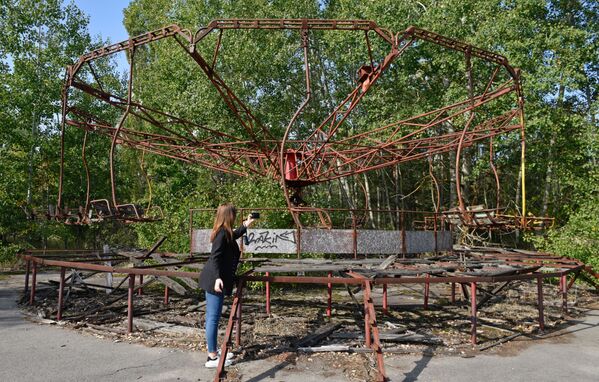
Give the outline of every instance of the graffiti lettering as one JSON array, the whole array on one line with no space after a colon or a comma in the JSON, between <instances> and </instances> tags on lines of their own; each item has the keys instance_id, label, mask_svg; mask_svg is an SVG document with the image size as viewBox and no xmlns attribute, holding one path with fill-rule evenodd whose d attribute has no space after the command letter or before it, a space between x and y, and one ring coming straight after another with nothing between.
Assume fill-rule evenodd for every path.
<instances>
[{"instance_id":1,"label":"graffiti lettering","mask_svg":"<svg viewBox=\"0 0 599 382\"><path fill-rule=\"evenodd\" d=\"M268 249L275 249L279 247L279 244L287 243L296 244L294 232L293 230L278 232L265 230L263 231L251 232L247 234L248 242L248 246L254 246L253 250Z\"/></svg>"}]
</instances>

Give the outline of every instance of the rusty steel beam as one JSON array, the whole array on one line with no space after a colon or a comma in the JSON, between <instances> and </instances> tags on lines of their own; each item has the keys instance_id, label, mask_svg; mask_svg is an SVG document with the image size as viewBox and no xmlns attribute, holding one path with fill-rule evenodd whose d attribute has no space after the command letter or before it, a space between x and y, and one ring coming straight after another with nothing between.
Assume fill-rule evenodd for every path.
<instances>
[{"instance_id":1,"label":"rusty steel beam","mask_svg":"<svg viewBox=\"0 0 599 382\"><path fill-rule=\"evenodd\" d=\"M127 304L127 333L130 333L129 334L133 332L133 303L134 293L135 281L135 277L134 277L130 275L129 277L129 281L127 299L128 297Z\"/></svg>"},{"instance_id":2,"label":"rusty steel beam","mask_svg":"<svg viewBox=\"0 0 599 382\"><path fill-rule=\"evenodd\" d=\"M365 279L364 284L364 295L365 307L367 314L365 319L368 330L368 340L370 343L370 335L372 335L372 341L370 345L374 353L377 363L378 373L375 380L383 382L387 380L384 363L383 355L377 323L376 314L372 297L371 282Z\"/></svg>"},{"instance_id":3,"label":"rusty steel beam","mask_svg":"<svg viewBox=\"0 0 599 382\"><path fill-rule=\"evenodd\" d=\"M491 52L463 42L432 32L412 26L409 26L403 33L404 36L408 35L413 36L421 40L427 41L444 47L449 49L467 53L475 57L488 61L503 65L507 65L508 61L506 57L497 53Z\"/></svg>"},{"instance_id":4,"label":"rusty steel beam","mask_svg":"<svg viewBox=\"0 0 599 382\"><path fill-rule=\"evenodd\" d=\"M145 33L120 42L100 48L94 50L81 56L74 64L68 67L69 78L73 78L84 63L88 63L94 60L126 50L135 47L143 45L159 40L179 34L184 36L190 40L190 34L188 30L183 29L177 25L173 24L157 30Z\"/></svg>"},{"instance_id":5,"label":"rusty steel beam","mask_svg":"<svg viewBox=\"0 0 599 382\"><path fill-rule=\"evenodd\" d=\"M235 321L236 321L242 297L243 289L245 285L245 280L241 278L237 284L237 291L233 300L231 307L228 323L226 329L224 338L221 347L221 352L217 368L214 379L215 382L220 382L224 375L225 360L229 350L229 345Z\"/></svg>"},{"instance_id":6,"label":"rusty steel beam","mask_svg":"<svg viewBox=\"0 0 599 382\"><path fill-rule=\"evenodd\" d=\"M169 304L169 287L165 285L164 294L164 304L167 305Z\"/></svg>"},{"instance_id":7,"label":"rusty steel beam","mask_svg":"<svg viewBox=\"0 0 599 382\"><path fill-rule=\"evenodd\" d=\"M457 283L484 282L491 283L518 280L531 280L537 278L540 274L543 278L554 277L559 277L563 279L566 274L575 274L580 272L584 265L573 265L558 272L524 273L508 275L483 276L466 275L430 276L424 269L421 277L377 277L371 280L374 284L430 283ZM64 267L103 272L122 273L130 275L147 275L177 277L188 277L195 278L199 277L199 272L155 269L155 267L142 268L136 267L131 268L110 266L90 263L86 261L52 260L24 252L19 255L23 260L33 262L33 284L35 284L35 276L38 265ZM326 285L331 284L360 284L359 279L351 278L323 276L274 276L270 275L265 276L253 275L245 277L249 281L262 281L272 283L313 283ZM184 266L190 262L186 262L164 264L165 268L177 264ZM567 281L562 288L567 290ZM349 275L358 275L354 271Z\"/></svg>"},{"instance_id":8,"label":"rusty steel beam","mask_svg":"<svg viewBox=\"0 0 599 382\"><path fill-rule=\"evenodd\" d=\"M537 300L539 316L539 327L540 331L544 331L545 329L544 313L543 298L543 278L541 277L537 277Z\"/></svg>"}]
</instances>

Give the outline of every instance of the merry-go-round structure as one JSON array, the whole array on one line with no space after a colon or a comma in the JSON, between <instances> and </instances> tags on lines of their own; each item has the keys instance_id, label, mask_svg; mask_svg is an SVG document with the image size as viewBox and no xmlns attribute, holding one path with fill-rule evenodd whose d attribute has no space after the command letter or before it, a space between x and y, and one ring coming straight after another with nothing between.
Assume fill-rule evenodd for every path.
<instances>
[{"instance_id":1,"label":"merry-go-round structure","mask_svg":"<svg viewBox=\"0 0 599 382\"><path fill-rule=\"evenodd\" d=\"M221 351L225 356L233 340L240 347L244 291L247 282L265 282L266 310L270 314L270 284L317 284L328 290L326 317L331 316L332 286L360 287L362 293L364 344L376 357L379 381L387 379L376 316L388 312L387 287L411 284L424 285L423 308L427 309L430 285L446 284L451 290L451 303L455 303L456 289L469 300L472 344L477 343L477 311L515 281L536 282L539 329L544 329L543 280L558 279L563 311L567 310L568 291L579 277L597 276L579 260L528 250L455 243L457 232L504 232L542 230L554 224L551 218L533 216L527 211L525 165L526 139L521 73L502 55L416 27L394 32L367 20L269 19L218 19L194 31L173 24L87 53L67 68L62 104L61 165L57 203L46 212L36 216L67 224L84 226L114 220L130 223L159 222L165 215L159 206L119 201L115 165L117 147L124 147L233 175L274 178L283 187L286 207L242 206L240 216L252 211L290 214L289 227L250 228L240 244L245 272L239 274ZM454 181L457 204L442 210L438 182L431 170L429 175L434 189L434 211L414 211L365 207L337 208L310 205L306 193L311 187L403 163L421 161L452 152L455 169L460 169L464 150L474 147L489 151L490 172L497 189L496 205L488 206L464 197L459 170ZM127 331L133 331L133 309L136 291L155 281L165 284L165 302L169 292L182 293L197 288L197 278L210 250L208 223L215 209L189 206L190 252L182 255L157 254L164 237L146 252L82 250L29 250L19 254L26 263L25 289L31 305L35 303L36 275L41 266L59 268L57 320L63 319L64 288L75 282L86 284L86 276L100 273L125 275L119 286L91 286L116 291L127 281ZM219 69L227 37L234 39L237 33L283 34L298 43L295 58L301 71L303 97L285 125L274 128L269 121L261 121L251 107L255 100L243 100ZM139 67L136 63L160 44L171 44L194 65L195 73L210 83L238 124L233 134L173 114L140 98L135 90ZM394 120L376 121L376 112L368 126L347 128L353 112L367 112L369 96L385 78L400 75L410 63L428 59L436 52L463 58L465 97L424 112ZM319 122L308 126L301 119L315 96L310 44L331 34L347 34L360 43L364 53L356 58L356 84ZM521 155L519 207L509 210L500 204L500 176L494 163L496 142L509 135L517 138ZM82 164L85 169L87 191L75 208L63 199L65 138L73 128L84 130ZM90 136L104 136L110 143L109 159L111 195L93 195L85 151ZM96 74L95 64L119 54L126 54L130 64L125 94L114 94ZM113 111L109 120L86 107L93 103ZM382 311L376 308L371 294L375 288L382 288ZM380 228L368 221L377 214L390 224ZM214 379L219 381L225 372L223 355Z\"/></svg>"}]
</instances>

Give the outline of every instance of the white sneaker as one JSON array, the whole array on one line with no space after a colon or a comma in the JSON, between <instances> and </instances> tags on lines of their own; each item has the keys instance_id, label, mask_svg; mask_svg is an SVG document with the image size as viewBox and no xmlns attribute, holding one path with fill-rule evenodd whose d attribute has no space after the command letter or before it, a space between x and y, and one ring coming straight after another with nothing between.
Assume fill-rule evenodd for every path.
<instances>
[{"instance_id":1,"label":"white sneaker","mask_svg":"<svg viewBox=\"0 0 599 382\"><path fill-rule=\"evenodd\" d=\"M219 357L217 357L213 359L209 357L207 357L207 362L206 360L205 367L208 368L217 368L218 366L219 361ZM230 366L233 362L231 359L226 359L224 365L226 367Z\"/></svg>"},{"instance_id":2,"label":"white sneaker","mask_svg":"<svg viewBox=\"0 0 599 382\"><path fill-rule=\"evenodd\" d=\"M230 351L228 351L226 356L226 360L231 360L234 356L234 354ZM221 350L219 349L217 353L217 357L219 357L220 359L221 354Z\"/></svg>"}]
</instances>

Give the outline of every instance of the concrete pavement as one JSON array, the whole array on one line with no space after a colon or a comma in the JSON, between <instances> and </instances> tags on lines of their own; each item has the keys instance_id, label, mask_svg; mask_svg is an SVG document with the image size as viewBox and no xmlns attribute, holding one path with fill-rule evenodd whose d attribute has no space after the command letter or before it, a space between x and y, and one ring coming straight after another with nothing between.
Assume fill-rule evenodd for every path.
<instances>
[{"instance_id":1,"label":"concrete pavement","mask_svg":"<svg viewBox=\"0 0 599 382\"><path fill-rule=\"evenodd\" d=\"M483 381L487 382L496 381L524 382L539 381L571 381L586 382L599 381L599 310L589 310L583 319L572 321L573 325L558 333L551 334L541 340L524 339L510 344L512 348L522 348L502 355L487 355L483 353L473 358L412 356L387 358L386 362L387 370L393 381L457 381L466 382Z\"/></svg>"}]
</instances>

